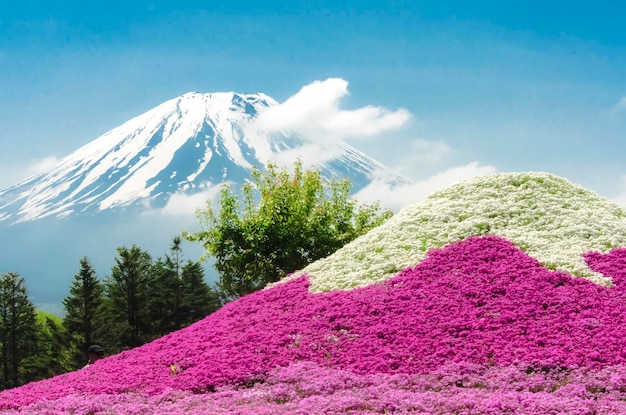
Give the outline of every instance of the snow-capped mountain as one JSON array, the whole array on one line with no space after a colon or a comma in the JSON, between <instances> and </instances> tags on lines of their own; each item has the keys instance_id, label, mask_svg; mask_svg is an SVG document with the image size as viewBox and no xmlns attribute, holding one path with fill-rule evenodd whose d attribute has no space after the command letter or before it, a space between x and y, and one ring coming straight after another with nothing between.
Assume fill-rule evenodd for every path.
<instances>
[{"instance_id":1,"label":"snow-capped mountain","mask_svg":"<svg viewBox=\"0 0 626 415\"><path fill-rule=\"evenodd\" d=\"M204 94L189 93L168 101L108 132L62 159L55 168L47 173L31 177L5 190L0 192L0 220L15 223L50 217L63 217L79 213L90 213L135 205L162 207L177 192L192 194L213 185L228 181L240 183L248 177L252 165L263 166L282 152L302 146L302 139L287 133L269 134L247 128L257 115L278 103L266 94L241 94L229 92ZM373 173L386 175L390 182L400 182L404 180L355 148L343 143L338 143L340 150L333 159L317 166L326 175L351 179L355 191L371 181Z\"/></svg>"},{"instance_id":2,"label":"snow-capped mountain","mask_svg":"<svg viewBox=\"0 0 626 415\"><path fill-rule=\"evenodd\" d=\"M117 247L135 244L157 257L167 251L172 237L184 230L191 231L200 230L195 210L207 200L207 190L228 180L237 189L248 178L253 164L262 168L270 161L279 161L284 165L291 164L285 155L300 155L304 166L315 165L324 175L350 179L355 192L370 183L373 177L397 184L406 181L348 144L340 143L322 158L325 162L316 165L309 160L311 155L305 151L311 143L291 133L267 133L254 126L262 113L280 104L265 94L241 94L231 93L189 93L166 102L104 134L65 157L49 172L31 177L0 192L0 273L13 271L26 279L31 297L36 304L52 304L58 308L78 268L80 258L87 257L101 277L113 266ZM184 242L186 257L195 260L204 253L201 243ZM207 267L207 281L215 281L216 275ZM179 207L175 216L165 207Z\"/></svg>"}]
</instances>

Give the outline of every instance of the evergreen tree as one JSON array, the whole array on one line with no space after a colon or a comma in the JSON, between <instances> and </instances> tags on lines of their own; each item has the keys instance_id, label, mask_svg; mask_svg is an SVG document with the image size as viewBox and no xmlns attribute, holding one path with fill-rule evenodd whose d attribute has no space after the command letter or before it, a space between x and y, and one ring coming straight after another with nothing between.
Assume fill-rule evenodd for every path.
<instances>
[{"instance_id":1,"label":"evergreen tree","mask_svg":"<svg viewBox=\"0 0 626 415\"><path fill-rule=\"evenodd\" d=\"M187 326L205 317L220 308L221 304L217 293L208 286L204 279L204 270L199 262L187 261L182 271L182 281L181 305L180 310L182 327Z\"/></svg>"},{"instance_id":2,"label":"evergreen tree","mask_svg":"<svg viewBox=\"0 0 626 415\"><path fill-rule=\"evenodd\" d=\"M152 267L151 280L149 287L149 311L151 324L151 328L153 337L158 337L180 328L179 313L180 282L177 269L167 256L166 259L158 258Z\"/></svg>"},{"instance_id":3,"label":"evergreen tree","mask_svg":"<svg viewBox=\"0 0 626 415\"><path fill-rule=\"evenodd\" d=\"M118 255L115 259L115 264L111 270L111 274L105 283L105 301L102 315L106 320L103 326L107 331L107 339L101 343L113 342L110 352L117 349L125 349L135 347L144 343L150 338L150 330L148 297L152 262L150 254L133 244L130 248L122 247L117 249Z\"/></svg>"},{"instance_id":4,"label":"evergreen tree","mask_svg":"<svg viewBox=\"0 0 626 415\"><path fill-rule=\"evenodd\" d=\"M52 314L37 310L36 315L37 337L37 350L35 354L25 359L22 366L24 373L28 373L31 380L38 380L47 378L76 369L72 361L72 343L68 334L63 325L62 319Z\"/></svg>"},{"instance_id":5,"label":"evergreen tree","mask_svg":"<svg viewBox=\"0 0 626 415\"><path fill-rule=\"evenodd\" d=\"M180 236L173 237L169 252L164 259L159 259L154 263L150 287L150 312L155 338L186 326L204 317L219 308L220 305L216 293L211 290L204 280L204 271L200 263L195 263L188 260L183 266L183 257Z\"/></svg>"},{"instance_id":6,"label":"evergreen tree","mask_svg":"<svg viewBox=\"0 0 626 415\"><path fill-rule=\"evenodd\" d=\"M16 387L33 379L33 374L24 369L24 362L35 354L37 350L37 331L35 317L35 307L29 299L27 293L24 280L16 273L1 274L0 283L0 362L2 374L1 383L2 388Z\"/></svg>"},{"instance_id":7,"label":"evergreen tree","mask_svg":"<svg viewBox=\"0 0 626 415\"><path fill-rule=\"evenodd\" d=\"M99 313L103 303L103 295L104 287L97 277L95 271L87 258L80 258L80 270L75 276L69 291L69 296L62 301L66 311L66 315L63 324L72 339L73 351L73 368L83 367L86 361L85 353L89 345L102 341L98 336Z\"/></svg>"}]
</instances>

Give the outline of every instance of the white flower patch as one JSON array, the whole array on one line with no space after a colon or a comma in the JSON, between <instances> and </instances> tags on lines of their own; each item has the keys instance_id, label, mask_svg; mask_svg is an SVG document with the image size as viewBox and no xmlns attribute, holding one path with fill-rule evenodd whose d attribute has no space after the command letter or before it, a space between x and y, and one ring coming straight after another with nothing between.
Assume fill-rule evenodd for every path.
<instances>
[{"instance_id":1,"label":"white flower patch","mask_svg":"<svg viewBox=\"0 0 626 415\"><path fill-rule=\"evenodd\" d=\"M610 284L610 280L590 270L581 255L592 250L605 253L614 248L626 247L626 211L619 205L590 191L552 174L531 172L527 173L508 173L477 177L434 193L419 204L406 207L385 223L345 246L327 258L315 262L288 278L294 278L306 273L310 276L311 291L316 292L353 288L388 279L404 268L421 262L428 251L476 235L494 235L506 238L548 268L559 270L602 284Z\"/></svg>"}]
</instances>

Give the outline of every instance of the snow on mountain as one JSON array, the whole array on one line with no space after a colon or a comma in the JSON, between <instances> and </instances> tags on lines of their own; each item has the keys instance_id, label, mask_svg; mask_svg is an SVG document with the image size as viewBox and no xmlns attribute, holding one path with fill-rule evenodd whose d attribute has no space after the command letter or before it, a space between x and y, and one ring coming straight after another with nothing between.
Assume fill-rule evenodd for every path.
<instances>
[{"instance_id":1,"label":"snow on mountain","mask_svg":"<svg viewBox=\"0 0 626 415\"><path fill-rule=\"evenodd\" d=\"M106 133L62 159L55 168L47 173L31 177L5 190L0 192L0 220L15 223L50 217L62 217L79 213L90 213L135 205L162 207L175 193L193 194L213 185L228 181L240 183L248 177L252 165L263 167L278 154L303 146L303 138L287 134L268 134L246 128L259 113L279 103L264 94L229 93L189 93L168 101ZM386 176L390 183L401 183L406 181L358 150L344 143L337 143L339 150L334 158L316 166L327 176L344 177L351 180L356 191L370 182L374 174Z\"/></svg>"}]
</instances>

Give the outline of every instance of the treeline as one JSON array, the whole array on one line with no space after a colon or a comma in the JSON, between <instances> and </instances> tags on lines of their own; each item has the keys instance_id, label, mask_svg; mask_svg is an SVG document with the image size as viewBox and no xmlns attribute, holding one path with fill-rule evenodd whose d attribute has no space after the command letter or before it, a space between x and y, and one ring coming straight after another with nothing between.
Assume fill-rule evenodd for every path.
<instances>
[{"instance_id":1,"label":"treeline","mask_svg":"<svg viewBox=\"0 0 626 415\"><path fill-rule=\"evenodd\" d=\"M10 388L81 368L87 363L86 351L90 344L101 344L109 355L141 345L199 320L222 306L219 292L204 281L204 271L200 263L183 259L180 237L174 237L167 255L153 259L149 253L136 246L119 248L109 275L100 281L88 258L83 257L63 305L66 313L63 319L37 311L28 296L24 279L11 271L0 276L0 389Z\"/></svg>"}]
</instances>

